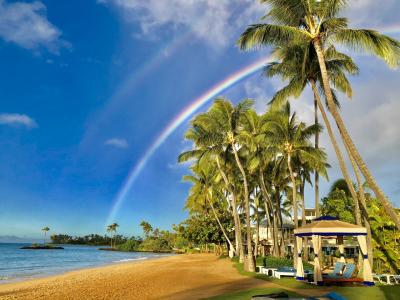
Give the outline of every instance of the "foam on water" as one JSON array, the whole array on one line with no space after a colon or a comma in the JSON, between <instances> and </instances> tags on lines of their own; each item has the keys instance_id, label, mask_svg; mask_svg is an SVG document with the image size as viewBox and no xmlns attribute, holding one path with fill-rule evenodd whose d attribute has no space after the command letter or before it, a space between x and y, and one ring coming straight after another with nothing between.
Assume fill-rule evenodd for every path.
<instances>
[{"instance_id":1,"label":"foam on water","mask_svg":"<svg viewBox=\"0 0 400 300\"><path fill-rule=\"evenodd\" d=\"M140 258L124 259L119 260L115 261L113 262L115 263L119 263L128 262L135 261L146 260L149 258L147 257L140 257ZM159 256L155 256L153 257L157 257Z\"/></svg>"}]
</instances>

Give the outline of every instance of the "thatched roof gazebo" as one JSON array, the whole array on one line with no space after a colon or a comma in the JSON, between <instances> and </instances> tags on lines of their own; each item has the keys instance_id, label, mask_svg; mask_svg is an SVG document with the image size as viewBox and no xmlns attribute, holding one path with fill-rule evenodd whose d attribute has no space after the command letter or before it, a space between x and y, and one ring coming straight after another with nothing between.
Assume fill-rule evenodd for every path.
<instances>
[{"instance_id":1,"label":"thatched roof gazebo","mask_svg":"<svg viewBox=\"0 0 400 300\"><path fill-rule=\"evenodd\" d=\"M296 238L297 249L298 253L296 280L304 280L304 272L302 259L303 243L303 237L311 237L315 255L314 262L314 283L319 285L323 284L322 274L318 256L321 251L322 238L328 238L337 237L338 241L338 246L342 262L344 262L344 255L343 236L356 236L363 256L363 279L365 285L374 285L370 263L368 259L368 252L366 240L367 231L364 227L337 220L337 218L329 216L323 216L316 219L312 222L294 230L294 234Z\"/></svg>"}]
</instances>

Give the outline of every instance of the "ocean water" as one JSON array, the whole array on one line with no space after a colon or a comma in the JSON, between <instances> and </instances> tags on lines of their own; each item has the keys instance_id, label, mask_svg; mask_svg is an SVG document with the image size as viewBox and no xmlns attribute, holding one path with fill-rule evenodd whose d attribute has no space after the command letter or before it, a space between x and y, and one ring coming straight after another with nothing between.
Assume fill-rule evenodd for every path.
<instances>
[{"instance_id":1,"label":"ocean water","mask_svg":"<svg viewBox=\"0 0 400 300\"><path fill-rule=\"evenodd\" d=\"M61 245L66 249L62 250L24 250L19 248L30 244L0 243L0 284L6 282L23 280L63 273L72 270L113 264L159 258L171 255L169 254L141 253L127 252L99 251L99 247L89 246Z\"/></svg>"}]
</instances>

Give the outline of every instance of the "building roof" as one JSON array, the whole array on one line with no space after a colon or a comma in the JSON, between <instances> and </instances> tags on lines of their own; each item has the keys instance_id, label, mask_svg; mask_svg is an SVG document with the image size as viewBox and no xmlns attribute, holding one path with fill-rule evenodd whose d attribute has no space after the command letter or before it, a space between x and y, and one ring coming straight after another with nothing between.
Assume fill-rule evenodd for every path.
<instances>
[{"instance_id":1,"label":"building roof","mask_svg":"<svg viewBox=\"0 0 400 300\"><path fill-rule=\"evenodd\" d=\"M294 223L291 219L284 216L283 217L282 219L283 223L283 228L289 229L293 229L294 227ZM260 226L265 227L270 227L268 226L267 225L267 221L265 218L264 220L260 222Z\"/></svg>"},{"instance_id":2,"label":"building roof","mask_svg":"<svg viewBox=\"0 0 400 300\"><path fill-rule=\"evenodd\" d=\"M317 219L310 223L298 228L293 231L296 236L309 236L313 235L330 236L360 235L366 235L367 231L365 227L360 226L344 222L328 216L324 216Z\"/></svg>"}]
</instances>

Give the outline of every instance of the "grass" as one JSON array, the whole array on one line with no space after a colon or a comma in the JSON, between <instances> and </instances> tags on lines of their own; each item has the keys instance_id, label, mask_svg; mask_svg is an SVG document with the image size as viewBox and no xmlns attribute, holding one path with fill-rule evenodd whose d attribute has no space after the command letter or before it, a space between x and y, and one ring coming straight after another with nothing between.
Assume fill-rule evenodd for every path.
<instances>
[{"instance_id":1,"label":"grass","mask_svg":"<svg viewBox=\"0 0 400 300\"><path fill-rule=\"evenodd\" d=\"M244 267L242 263L240 263L235 259L233 259L234 263L234 266L238 271L241 275L255 278L274 283L288 287L298 289L320 289L321 287L309 284L306 284L302 282L298 281L293 278L285 278L279 279L262 274L249 272L244 271Z\"/></svg>"},{"instance_id":2,"label":"grass","mask_svg":"<svg viewBox=\"0 0 400 300\"><path fill-rule=\"evenodd\" d=\"M386 286L364 287L361 286L357 287L334 287L334 291L344 296L346 299L351 300L361 299L368 300L386 300L396 300L400 299L400 286Z\"/></svg>"},{"instance_id":3,"label":"grass","mask_svg":"<svg viewBox=\"0 0 400 300\"><path fill-rule=\"evenodd\" d=\"M262 294L267 294L284 292L290 296L293 297L301 297L301 296L297 294L283 289L269 288L254 288L256 289L252 289L223 295L217 296L211 298L207 298L207 299L212 300L234 300L251 299L252 296Z\"/></svg>"},{"instance_id":4,"label":"grass","mask_svg":"<svg viewBox=\"0 0 400 300\"><path fill-rule=\"evenodd\" d=\"M217 300L227 299L240 300L250 300L252 296L259 294L265 294L283 292L295 297L301 297L284 289L286 287L294 289L318 289L323 291L325 288L327 295L330 291L334 291L349 300L356 300L360 299L369 300L396 300L400 299L400 286L383 286L383 285L371 287L358 286L338 287L332 286L327 289L327 288L304 283L291 278L285 278L279 279L266 276L266 275L249 272L244 271L243 263L242 265L235 259L233 258L234 266L241 275L256 278L281 285L283 289L267 288L262 289L258 288L219 296L208 299Z\"/></svg>"},{"instance_id":5,"label":"grass","mask_svg":"<svg viewBox=\"0 0 400 300\"><path fill-rule=\"evenodd\" d=\"M375 287L334 287L334 291L349 300L356 300L360 299L369 300L398 300L400 293L400 286L377 286ZM250 300L252 296L262 294L278 293L283 292L287 293L290 297L305 297L289 291L288 291L283 288L282 289L270 288L257 288L253 289L227 294L217 296L207 299L212 300Z\"/></svg>"}]
</instances>

